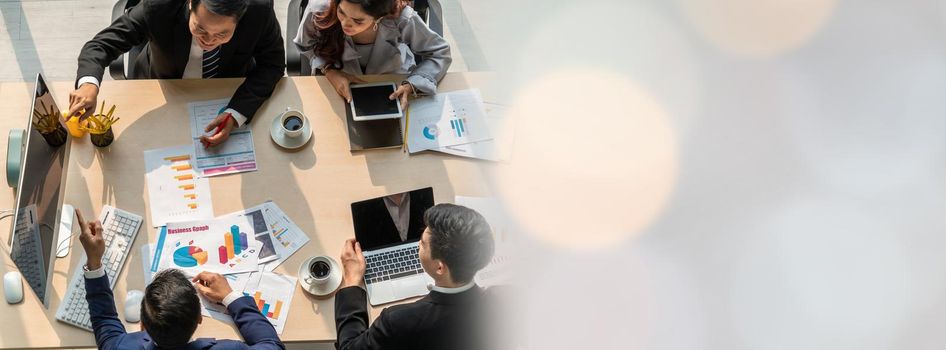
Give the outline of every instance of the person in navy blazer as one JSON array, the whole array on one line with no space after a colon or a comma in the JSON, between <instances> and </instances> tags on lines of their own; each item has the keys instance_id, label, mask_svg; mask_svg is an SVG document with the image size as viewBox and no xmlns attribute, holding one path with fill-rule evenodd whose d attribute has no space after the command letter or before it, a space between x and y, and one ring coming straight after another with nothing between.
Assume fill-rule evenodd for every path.
<instances>
[{"instance_id":1,"label":"person in navy blazer","mask_svg":"<svg viewBox=\"0 0 946 350\"><path fill-rule=\"evenodd\" d=\"M105 248L101 224L97 221L86 223L79 210L75 211L81 230L80 241L88 258L85 268L85 284L91 319L97 347L102 350L121 349L235 349L284 350L284 346L271 323L259 312L252 298L243 295L238 291L232 291L225 277L215 273L203 272L189 281L181 271L172 269L159 272L146 289L141 308L142 331L127 333L117 314L112 291L102 265L102 258ZM212 301L224 303L246 343L235 340L220 340L212 338L201 338L189 341L202 319L200 302L197 293Z\"/></svg>"}]
</instances>

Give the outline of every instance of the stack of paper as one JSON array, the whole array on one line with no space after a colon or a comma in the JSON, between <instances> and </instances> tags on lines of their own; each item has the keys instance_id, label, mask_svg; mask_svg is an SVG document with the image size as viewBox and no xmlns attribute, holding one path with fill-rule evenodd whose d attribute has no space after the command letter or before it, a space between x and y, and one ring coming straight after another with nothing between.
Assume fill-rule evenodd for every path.
<instances>
[{"instance_id":1,"label":"stack of paper","mask_svg":"<svg viewBox=\"0 0 946 350\"><path fill-rule=\"evenodd\" d=\"M190 276L194 276L203 271L217 272L226 276L230 281L231 288L255 296L258 302L263 298L274 303L263 302L259 306L261 311L274 325L280 334L289 310L296 278L270 273L280 264L287 259L309 241L309 237L274 203L267 202L253 208L221 216L215 219L183 222L170 222L162 229L157 242L142 255L150 258L145 278L149 282L154 273L171 268L180 269ZM223 306L202 299L205 315L226 321L232 321ZM283 289L264 289L276 285ZM260 282L260 277L275 284ZM267 297L260 297L257 293L261 293ZM271 306L267 309L262 309L267 305Z\"/></svg>"},{"instance_id":2,"label":"stack of paper","mask_svg":"<svg viewBox=\"0 0 946 350\"><path fill-rule=\"evenodd\" d=\"M484 103L478 90L472 89L442 93L412 101L406 119L405 117L407 146L410 153L432 150L461 156L492 160L505 159L500 151L500 146L511 140L511 134L496 132L503 131L501 119L505 109L499 105ZM503 134L501 142L497 140L496 134Z\"/></svg>"},{"instance_id":3,"label":"stack of paper","mask_svg":"<svg viewBox=\"0 0 946 350\"><path fill-rule=\"evenodd\" d=\"M473 158L483 159L493 161L509 161L511 152L513 137L513 132L512 123L507 123L505 118L507 109L504 105L488 103L484 103L486 114L486 122L493 136L493 139L465 144L441 147L435 150L437 151L454 155Z\"/></svg>"}]
</instances>

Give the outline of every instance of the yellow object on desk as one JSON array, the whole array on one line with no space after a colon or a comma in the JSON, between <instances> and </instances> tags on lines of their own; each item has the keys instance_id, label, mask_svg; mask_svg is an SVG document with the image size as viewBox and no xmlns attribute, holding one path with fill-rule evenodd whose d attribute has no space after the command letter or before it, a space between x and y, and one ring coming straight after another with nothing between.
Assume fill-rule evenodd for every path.
<instances>
[{"instance_id":1,"label":"yellow object on desk","mask_svg":"<svg viewBox=\"0 0 946 350\"><path fill-rule=\"evenodd\" d=\"M86 132L84 128L88 125L88 120L80 120L79 116L73 116L69 117L64 115L66 127L71 136L75 138L81 138L85 136Z\"/></svg>"}]
</instances>

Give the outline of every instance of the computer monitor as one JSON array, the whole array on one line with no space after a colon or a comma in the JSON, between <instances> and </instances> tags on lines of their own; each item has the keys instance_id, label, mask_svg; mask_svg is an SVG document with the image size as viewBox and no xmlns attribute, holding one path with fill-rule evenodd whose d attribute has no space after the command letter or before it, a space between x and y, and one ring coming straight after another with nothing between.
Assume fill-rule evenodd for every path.
<instances>
[{"instance_id":1,"label":"computer monitor","mask_svg":"<svg viewBox=\"0 0 946 350\"><path fill-rule=\"evenodd\" d=\"M41 115L57 114L56 123L62 126L59 110L42 75L38 73L31 109L28 113L22 160L16 190L15 209L11 239L11 257L23 276L45 307L49 307L47 290L50 283L55 257L61 211L64 196L66 165L70 142L53 147L40 132L36 123ZM53 144L62 143L55 141L56 137L68 139L67 133L63 136L61 131L51 138ZM71 232L62 232L67 235Z\"/></svg>"}]
</instances>

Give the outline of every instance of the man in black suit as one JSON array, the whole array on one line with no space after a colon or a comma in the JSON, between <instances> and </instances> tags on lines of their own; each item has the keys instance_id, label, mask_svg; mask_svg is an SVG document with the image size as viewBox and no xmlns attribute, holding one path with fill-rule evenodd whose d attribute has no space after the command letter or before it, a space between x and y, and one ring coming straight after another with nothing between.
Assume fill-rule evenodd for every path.
<instances>
[{"instance_id":1,"label":"man in black suit","mask_svg":"<svg viewBox=\"0 0 946 350\"><path fill-rule=\"evenodd\" d=\"M354 229L360 243L368 249L376 249L384 245L416 240L420 239L425 227L423 220L424 212L434 205L433 191L430 187L422 189L406 192L354 203L351 205Z\"/></svg>"},{"instance_id":2,"label":"man in black suit","mask_svg":"<svg viewBox=\"0 0 946 350\"><path fill-rule=\"evenodd\" d=\"M69 116L84 111L85 117L95 110L99 87L106 65L135 46L147 41L147 45L136 58L134 79L185 79L245 77L245 81L234 93L225 111L206 127L205 132L210 132L222 123L220 132L201 138L205 145L212 146L225 141L233 129L248 123L264 101L270 97L285 68L285 52L280 26L275 16L272 0L143 0L85 44L79 56L76 90L70 94Z\"/></svg>"},{"instance_id":3,"label":"man in black suit","mask_svg":"<svg viewBox=\"0 0 946 350\"><path fill-rule=\"evenodd\" d=\"M366 303L367 295L363 285L363 278L366 266L360 243L350 239L346 243L341 256L344 273L341 288L335 295L335 313L337 333L336 348L340 350L371 349L482 349L489 339L483 330L485 304L484 292L473 280L476 273L488 264L492 257L494 246L492 233L484 217L468 208L451 204L439 204L426 211L424 217L426 226L419 245L419 258L425 271L435 282L429 295L413 303L387 307L370 326Z\"/></svg>"}]
</instances>

